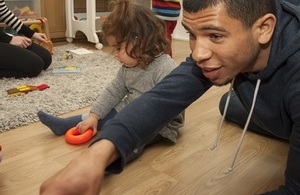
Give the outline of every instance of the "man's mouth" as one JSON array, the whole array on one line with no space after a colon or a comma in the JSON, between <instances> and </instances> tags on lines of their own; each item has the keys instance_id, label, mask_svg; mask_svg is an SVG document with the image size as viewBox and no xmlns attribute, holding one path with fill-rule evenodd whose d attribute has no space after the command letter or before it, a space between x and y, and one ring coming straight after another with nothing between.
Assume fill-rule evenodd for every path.
<instances>
[{"instance_id":1,"label":"man's mouth","mask_svg":"<svg viewBox=\"0 0 300 195\"><path fill-rule=\"evenodd\" d=\"M213 80L217 80L215 79L219 78L221 69L221 67L217 68L202 68L203 75L207 78L212 81Z\"/></svg>"}]
</instances>

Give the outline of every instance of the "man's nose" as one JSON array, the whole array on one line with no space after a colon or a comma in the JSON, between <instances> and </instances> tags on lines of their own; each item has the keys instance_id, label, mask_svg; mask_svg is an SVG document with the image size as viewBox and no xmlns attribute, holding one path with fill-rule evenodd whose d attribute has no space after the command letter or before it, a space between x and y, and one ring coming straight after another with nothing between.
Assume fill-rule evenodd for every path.
<instances>
[{"instance_id":1,"label":"man's nose","mask_svg":"<svg viewBox=\"0 0 300 195\"><path fill-rule=\"evenodd\" d=\"M207 47L199 41L198 40L195 44L194 48L192 52L192 56L193 60L197 62L197 64L199 64L211 58L212 56L212 51Z\"/></svg>"}]
</instances>

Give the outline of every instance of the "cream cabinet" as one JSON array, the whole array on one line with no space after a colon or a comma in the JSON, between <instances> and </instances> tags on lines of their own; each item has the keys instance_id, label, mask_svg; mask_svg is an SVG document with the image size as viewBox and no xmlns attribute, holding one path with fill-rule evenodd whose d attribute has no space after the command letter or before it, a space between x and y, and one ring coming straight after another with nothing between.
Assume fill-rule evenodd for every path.
<instances>
[{"instance_id":1,"label":"cream cabinet","mask_svg":"<svg viewBox=\"0 0 300 195\"><path fill-rule=\"evenodd\" d=\"M47 18L48 22L48 26L50 34L51 39L63 38L65 37L66 27L66 21L65 6L65 2L62 0L41 0L41 16Z\"/></svg>"}]
</instances>

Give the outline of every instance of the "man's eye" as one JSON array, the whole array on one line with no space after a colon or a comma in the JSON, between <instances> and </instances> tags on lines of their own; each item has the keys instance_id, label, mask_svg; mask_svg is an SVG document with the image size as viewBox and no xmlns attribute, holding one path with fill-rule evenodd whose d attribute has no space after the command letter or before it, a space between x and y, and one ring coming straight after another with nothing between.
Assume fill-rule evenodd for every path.
<instances>
[{"instance_id":1,"label":"man's eye","mask_svg":"<svg viewBox=\"0 0 300 195\"><path fill-rule=\"evenodd\" d=\"M217 34L212 34L208 36L211 38L210 39L214 41L215 42L221 41L221 40L223 37L223 35Z\"/></svg>"},{"instance_id":2,"label":"man's eye","mask_svg":"<svg viewBox=\"0 0 300 195\"><path fill-rule=\"evenodd\" d=\"M195 40L196 39L195 35L188 31L185 32L188 34L189 34L189 38L192 40Z\"/></svg>"}]
</instances>

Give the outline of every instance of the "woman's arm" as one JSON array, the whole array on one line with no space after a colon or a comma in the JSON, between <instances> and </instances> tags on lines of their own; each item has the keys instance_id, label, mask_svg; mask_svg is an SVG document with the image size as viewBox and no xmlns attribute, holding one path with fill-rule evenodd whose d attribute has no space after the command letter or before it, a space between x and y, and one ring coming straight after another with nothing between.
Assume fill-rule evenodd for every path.
<instances>
[{"instance_id":1,"label":"woman's arm","mask_svg":"<svg viewBox=\"0 0 300 195\"><path fill-rule=\"evenodd\" d=\"M33 38L32 37L35 32L25 25L11 12L8 8L4 1L5 0L0 0L0 20L7 24L10 27L15 30L20 34L24 35L29 38Z\"/></svg>"}]
</instances>

